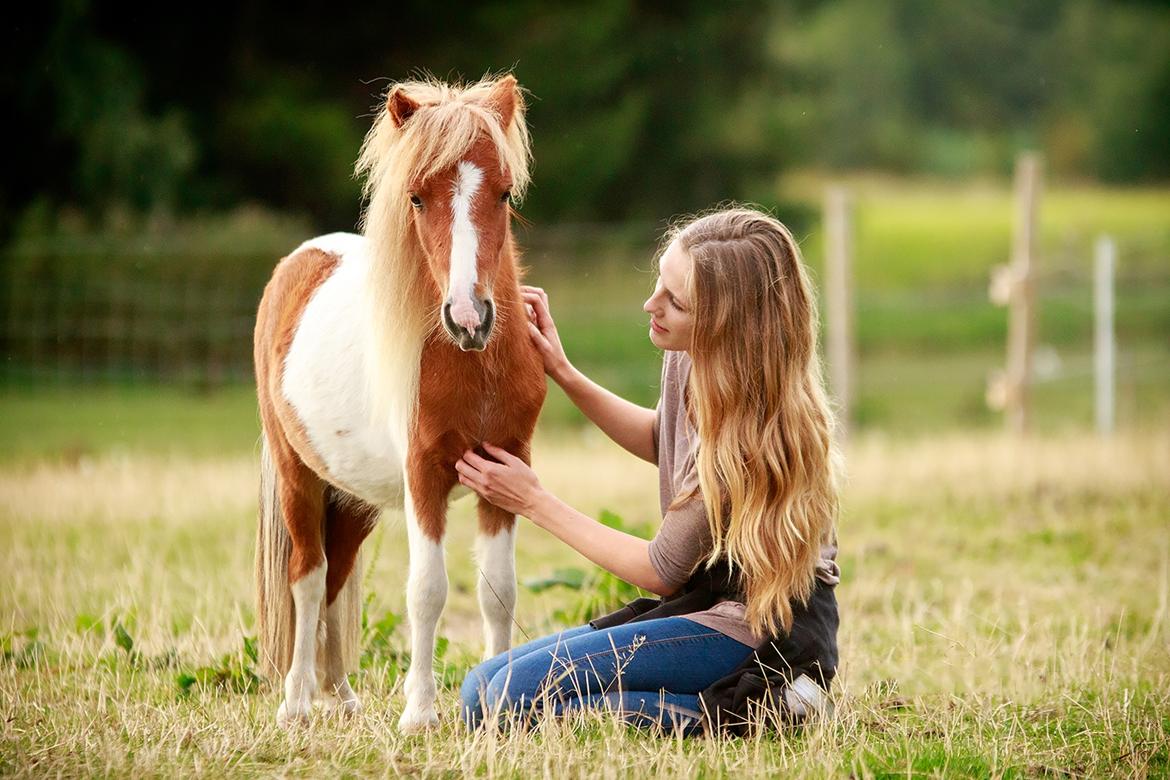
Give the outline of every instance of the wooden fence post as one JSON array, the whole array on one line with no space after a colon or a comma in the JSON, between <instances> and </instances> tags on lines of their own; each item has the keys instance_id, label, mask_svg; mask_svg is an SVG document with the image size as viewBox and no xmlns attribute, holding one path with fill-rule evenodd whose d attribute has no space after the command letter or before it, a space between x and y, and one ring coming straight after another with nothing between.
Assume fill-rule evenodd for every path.
<instances>
[{"instance_id":1,"label":"wooden fence post","mask_svg":"<svg viewBox=\"0 0 1170 780\"><path fill-rule=\"evenodd\" d=\"M1026 433L1030 422L1029 408L1033 350L1035 339L1035 302L1034 265L1038 240L1038 215L1041 181L1039 156L1034 153L1023 153L1017 159L1014 190L1015 210L1013 245L1010 265L993 269L990 293L993 301L1009 308L1006 372L993 378L988 390L988 402L995 408L1003 409L1008 430L1018 434Z\"/></svg>"},{"instance_id":2,"label":"wooden fence post","mask_svg":"<svg viewBox=\"0 0 1170 780\"><path fill-rule=\"evenodd\" d=\"M851 254L852 250L849 199L847 191L842 186L832 186L827 190L825 200L825 254L827 321L827 348L831 388L839 409L838 433L843 441L847 437L851 426L854 357L853 350L853 307L851 285Z\"/></svg>"},{"instance_id":3,"label":"wooden fence post","mask_svg":"<svg viewBox=\"0 0 1170 780\"><path fill-rule=\"evenodd\" d=\"M1107 435L1113 433L1115 422L1115 358L1114 301L1115 245L1109 236L1101 236L1096 243L1094 277L1094 335L1095 395L1096 428L1100 434Z\"/></svg>"}]
</instances>

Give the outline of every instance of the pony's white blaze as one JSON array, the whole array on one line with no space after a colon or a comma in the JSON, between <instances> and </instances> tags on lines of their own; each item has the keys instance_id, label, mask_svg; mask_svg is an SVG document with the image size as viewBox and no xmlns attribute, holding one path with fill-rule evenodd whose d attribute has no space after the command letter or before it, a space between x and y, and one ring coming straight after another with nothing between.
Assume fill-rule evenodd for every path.
<instances>
[{"instance_id":1,"label":"pony's white blaze","mask_svg":"<svg viewBox=\"0 0 1170 780\"><path fill-rule=\"evenodd\" d=\"M454 322L471 333L482 323L473 301L474 289L477 279L478 236L471 216L472 204L483 180L483 172L478 166L463 160L457 167L457 174L451 200L452 223L451 260L447 298L451 303L450 315Z\"/></svg>"}]
</instances>

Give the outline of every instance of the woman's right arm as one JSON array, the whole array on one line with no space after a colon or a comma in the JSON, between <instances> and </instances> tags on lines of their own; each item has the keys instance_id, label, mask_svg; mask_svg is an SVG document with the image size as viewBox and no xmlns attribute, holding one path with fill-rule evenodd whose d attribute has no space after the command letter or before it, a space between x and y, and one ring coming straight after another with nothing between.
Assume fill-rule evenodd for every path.
<instances>
[{"instance_id":1,"label":"woman's right arm","mask_svg":"<svg viewBox=\"0 0 1170 780\"><path fill-rule=\"evenodd\" d=\"M530 312L530 333L543 359L546 372L559 385L574 404L595 424L613 440L632 454L652 463L657 463L653 429L657 411L643 407L621 398L591 380L573 366L566 357L549 309L547 294L541 288L521 286L522 297Z\"/></svg>"}]
</instances>

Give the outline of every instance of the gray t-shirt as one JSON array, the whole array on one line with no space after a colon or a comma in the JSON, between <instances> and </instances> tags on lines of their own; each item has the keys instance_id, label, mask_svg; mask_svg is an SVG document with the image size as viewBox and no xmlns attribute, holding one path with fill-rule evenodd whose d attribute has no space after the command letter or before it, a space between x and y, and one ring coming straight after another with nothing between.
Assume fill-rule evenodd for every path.
<instances>
[{"instance_id":1,"label":"gray t-shirt","mask_svg":"<svg viewBox=\"0 0 1170 780\"><path fill-rule=\"evenodd\" d=\"M708 555L712 545L705 509L701 496L696 495L674 509L670 508L676 496L688 494L698 483L694 448L698 436L686 415L684 395L691 364L689 354L679 351L665 351L664 355L660 397L654 427L654 441L659 469L660 497L663 520L659 530L649 547L650 561L661 580L668 586L681 587ZM758 646L764 639L753 634L746 620L744 603L727 599L702 612L690 613L682 616L752 647ZM817 578L831 585L838 584L840 572L835 560L837 552L835 532L830 532L822 542L822 551L816 574Z\"/></svg>"}]
</instances>

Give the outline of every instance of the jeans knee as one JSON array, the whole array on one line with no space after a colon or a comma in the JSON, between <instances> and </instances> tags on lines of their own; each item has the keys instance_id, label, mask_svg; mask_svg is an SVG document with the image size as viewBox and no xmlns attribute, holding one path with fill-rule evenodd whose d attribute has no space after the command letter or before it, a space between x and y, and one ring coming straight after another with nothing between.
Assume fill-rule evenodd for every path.
<instances>
[{"instance_id":1,"label":"jeans knee","mask_svg":"<svg viewBox=\"0 0 1170 780\"><path fill-rule=\"evenodd\" d=\"M484 709L484 694L489 682L486 676L477 667L469 671L461 686L460 693L460 712L462 720L468 728L476 728L482 720Z\"/></svg>"}]
</instances>

